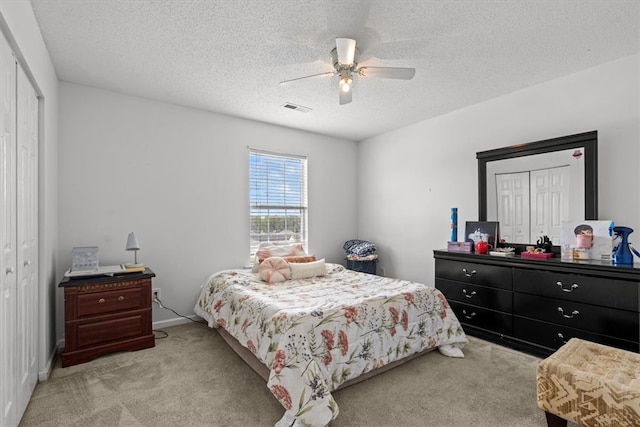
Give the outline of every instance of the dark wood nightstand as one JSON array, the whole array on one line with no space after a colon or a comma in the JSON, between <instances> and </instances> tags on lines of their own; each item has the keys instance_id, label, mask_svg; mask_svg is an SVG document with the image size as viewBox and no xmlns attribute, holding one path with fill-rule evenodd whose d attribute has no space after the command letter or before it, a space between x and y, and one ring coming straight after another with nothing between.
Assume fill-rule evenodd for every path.
<instances>
[{"instance_id":1,"label":"dark wood nightstand","mask_svg":"<svg viewBox=\"0 0 640 427\"><path fill-rule=\"evenodd\" d=\"M147 267L144 272L105 276L78 278L66 278L60 282L59 287L64 287L65 309L65 348L62 354L62 366L65 367L90 361L102 355L119 351L131 351L154 347L155 339L152 330L152 278L156 275Z\"/></svg>"}]
</instances>

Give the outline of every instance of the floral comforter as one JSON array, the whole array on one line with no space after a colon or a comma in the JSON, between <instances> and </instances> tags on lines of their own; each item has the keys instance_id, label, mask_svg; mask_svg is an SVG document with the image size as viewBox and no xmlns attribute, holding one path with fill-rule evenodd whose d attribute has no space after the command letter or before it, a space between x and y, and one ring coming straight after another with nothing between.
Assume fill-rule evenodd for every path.
<instances>
[{"instance_id":1,"label":"floral comforter","mask_svg":"<svg viewBox=\"0 0 640 427\"><path fill-rule=\"evenodd\" d=\"M338 415L338 407L330 392L346 381L394 361L431 348L462 348L467 340L460 324L441 292L427 285L355 272L336 264L327 264L329 275L268 285L248 270L227 270L213 274L204 287L195 308L195 313L207 320L210 327L223 327L271 370L267 386L287 411L276 426L325 426Z\"/></svg>"}]
</instances>

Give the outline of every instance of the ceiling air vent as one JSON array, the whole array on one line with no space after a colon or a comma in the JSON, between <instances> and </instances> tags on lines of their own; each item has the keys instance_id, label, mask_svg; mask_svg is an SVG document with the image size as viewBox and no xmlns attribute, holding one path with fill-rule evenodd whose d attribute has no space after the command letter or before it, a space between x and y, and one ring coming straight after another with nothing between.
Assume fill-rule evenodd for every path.
<instances>
[{"instance_id":1,"label":"ceiling air vent","mask_svg":"<svg viewBox=\"0 0 640 427\"><path fill-rule=\"evenodd\" d=\"M306 113L312 110L311 108L298 105L290 103L286 103L281 106L284 107L284 108L293 110Z\"/></svg>"}]
</instances>

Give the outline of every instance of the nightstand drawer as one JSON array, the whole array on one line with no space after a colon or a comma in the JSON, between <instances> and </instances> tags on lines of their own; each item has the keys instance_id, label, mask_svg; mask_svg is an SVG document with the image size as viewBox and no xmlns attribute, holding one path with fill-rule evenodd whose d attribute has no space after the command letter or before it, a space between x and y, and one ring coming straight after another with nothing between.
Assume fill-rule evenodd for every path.
<instances>
[{"instance_id":1,"label":"nightstand drawer","mask_svg":"<svg viewBox=\"0 0 640 427\"><path fill-rule=\"evenodd\" d=\"M146 317L143 313L128 315L130 316L118 318L103 321L81 324L77 325L77 341L78 349L86 348L101 344L142 336L143 334Z\"/></svg>"},{"instance_id":2,"label":"nightstand drawer","mask_svg":"<svg viewBox=\"0 0 640 427\"><path fill-rule=\"evenodd\" d=\"M638 331L640 326L638 313L624 310L613 310L603 307L588 304L531 295L514 293L514 312L523 317L527 317L536 320L540 320L591 332L636 341L638 337Z\"/></svg>"},{"instance_id":3,"label":"nightstand drawer","mask_svg":"<svg viewBox=\"0 0 640 427\"><path fill-rule=\"evenodd\" d=\"M633 311L638 311L639 300L638 295L638 282L574 274L559 273L551 271L529 270L516 270L514 272L514 290L520 292L604 306Z\"/></svg>"},{"instance_id":4,"label":"nightstand drawer","mask_svg":"<svg viewBox=\"0 0 640 427\"><path fill-rule=\"evenodd\" d=\"M435 277L450 280L506 289L512 290L512 277L511 268L477 263L443 260L438 260L435 265Z\"/></svg>"},{"instance_id":5,"label":"nightstand drawer","mask_svg":"<svg viewBox=\"0 0 640 427\"><path fill-rule=\"evenodd\" d=\"M436 288L442 291L448 301L457 301L499 311L512 312L512 299L513 293L507 290L457 282L438 278L435 278L435 284Z\"/></svg>"},{"instance_id":6,"label":"nightstand drawer","mask_svg":"<svg viewBox=\"0 0 640 427\"><path fill-rule=\"evenodd\" d=\"M117 290L82 294L78 295L78 304L77 308L78 312L78 318L86 317L115 312L120 312L124 310L131 310L145 307L142 295L142 291L140 287L135 288L125 288Z\"/></svg>"}]
</instances>

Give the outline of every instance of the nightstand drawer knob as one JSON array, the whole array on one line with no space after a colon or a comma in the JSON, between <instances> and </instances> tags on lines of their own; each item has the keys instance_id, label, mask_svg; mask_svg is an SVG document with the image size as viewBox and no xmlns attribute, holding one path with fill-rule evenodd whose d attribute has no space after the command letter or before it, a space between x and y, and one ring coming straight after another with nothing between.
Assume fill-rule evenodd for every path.
<instances>
[{"instance_id":1,"label":"nightstand drawer knob","mask_svg":"<svg viewBox=\"0 0 640 427\"><path fill-rule=\"evenodd\" d=\"M476 274L476 270L473 270L469 273L467 269L465 268L462 269L462 270L466 277L470 277Z\"/></svg>"},{"instance_id":2,"label":"nightstand drawer knob","mask_svg":"<svg viewBox=\"0 0 640 427\"><path fill-rule=\"evenodd\" d=\"M563 309L562 307L558 307L557 310L561 313L563 317L570 319L577 315L579 315L579 311L577 310L573 310L570 315L565 314Z\"/></svg>"},{"instance_id":3,"label":"nightstand drawer knob","mask_svg":"<svg viewBox=\"0 0 640 427\"><path fill-rule=\"evenodd\" d=\"M105 303L105 299L104 298L100 298L98 301L99 304L101 304Z\"/></svg>"},{"instance_id":4,"label":"nightstand drawer knob","mask_svg":"<svg viewBox=\"0 0 640 427\"><path fill-rule=\"evenodd\" d=\"M119 296L118 299L118 301L124 301L125 297L124 299L124 296Z\"/></svg>"},{"instance_id":5,"label":"nightstand drawer knob","mask_svg":"<svg viewBox=\"0 0 640 427\"><path fill-rule=\"evenodd\" d=\"M559 281L555 283L560 287L563 292L573 292L573 290L578 289L579 285L574 283L569 289L565 288L564 287L562 282L560 281Z\"/></svg>"},{"instance_id":6,"label":"nightstand drawer knob","mask_svg":"<svg viewBox=\"0 0 640 427\"><path fill-rule=\"evenodd\" d=\"M557 335L560 340L565 344L567 343L567 339L566 341L562 333L558 333Z\"/></svg>"}]
</instances>

